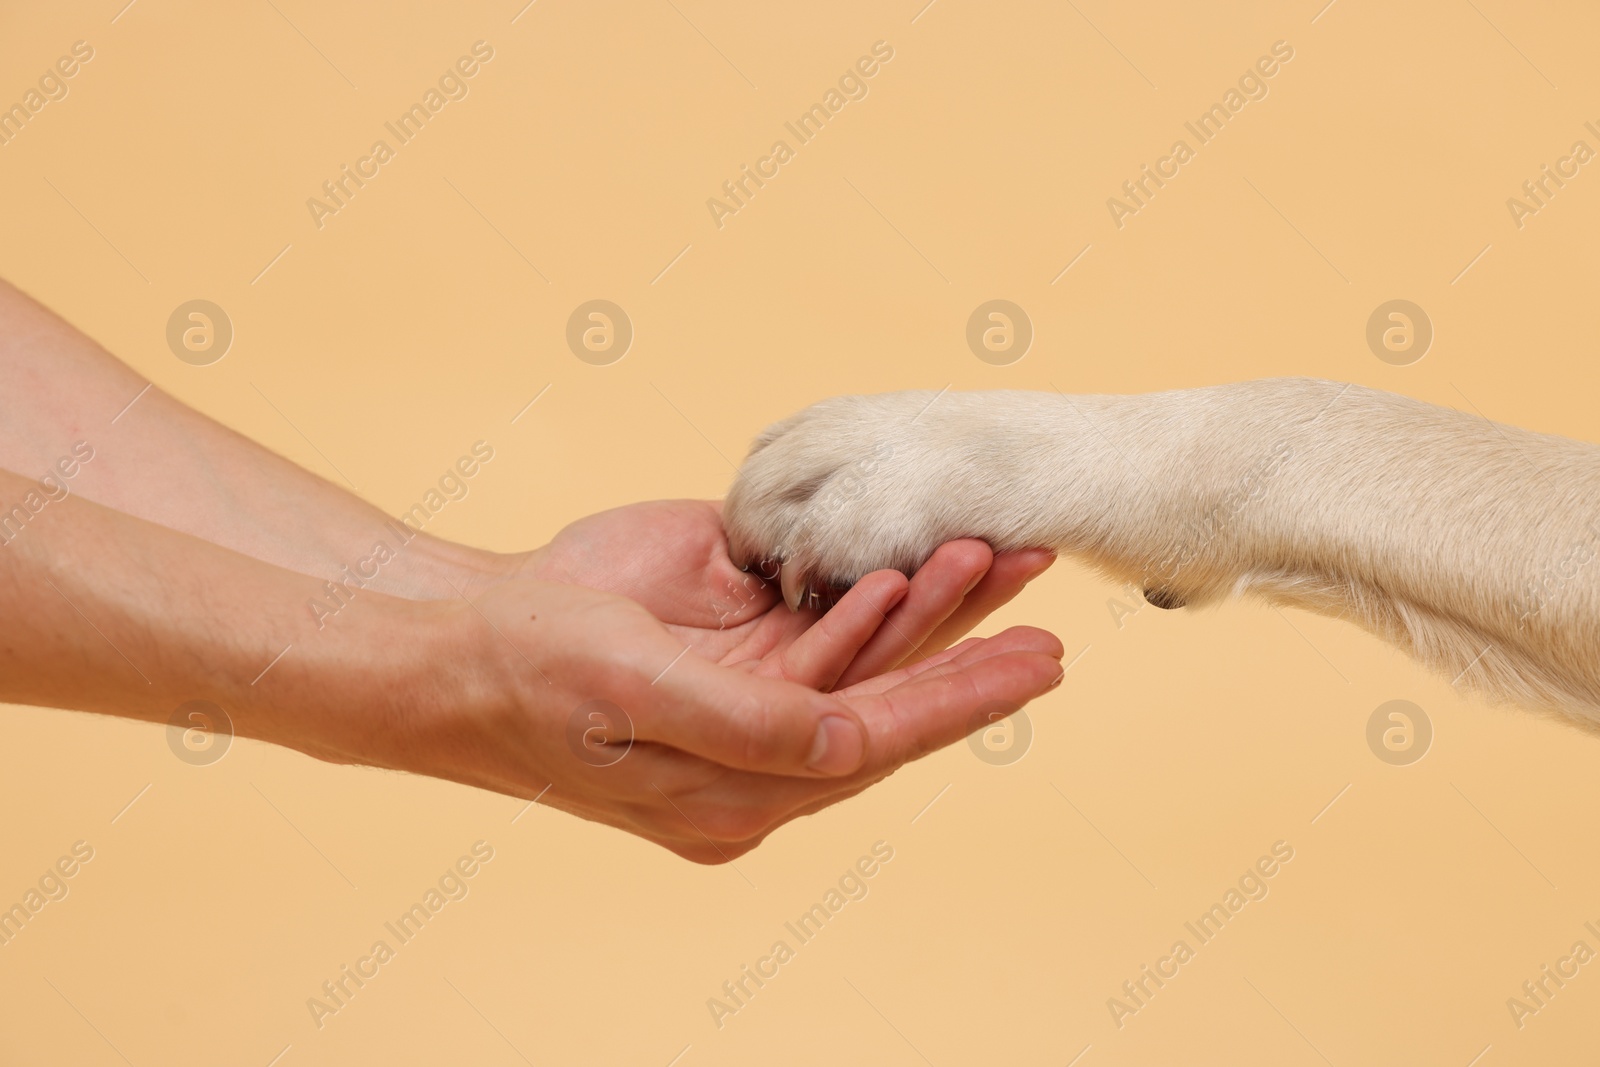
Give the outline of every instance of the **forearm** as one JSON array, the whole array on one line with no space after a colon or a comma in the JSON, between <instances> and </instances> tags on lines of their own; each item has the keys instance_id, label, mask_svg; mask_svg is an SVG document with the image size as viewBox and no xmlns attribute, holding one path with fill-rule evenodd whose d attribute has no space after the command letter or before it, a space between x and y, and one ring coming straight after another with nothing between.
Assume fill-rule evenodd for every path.
<instances>
[{"instance_id":1,"label":"forearm","mask_svg":"<svg viewBox=\"0 0 1600 1067\"><path fill-rule=\"evenodd\" d=\"M29 516L21 526L14 517L0 528L0 614L8 620L0 631L0 703L25 703L165 721L179 705L192 700L209 700L226 710L238 734L271 741L327 758L402 765L407 739L459 702L474 682L472 660L460 655L461 602L418 603L368 591L332 619L319 621L308 605L320 595L321 582L72 496L50 502L35 482L0 470L0 519L20 505Z\"/></svg>"},{"instance_id":2,"label":"forearm","mask_svg":"<svg viewBox=\"0 0 1600 1067\"><path fill-rule=\"evenodd\" d=\"M53 470L81 441L93 454L70 478L55 477L67 489L97 503L204 539L271 564L346 585L416 597L450 597L466 575L499 567L508 561L406 528L348 491L301 468L166 395L70 325L6 283L0 284L0 467L37 477ZM395 552L380 568L369 563L380 540Z\"/></svg>"}]
</instances>

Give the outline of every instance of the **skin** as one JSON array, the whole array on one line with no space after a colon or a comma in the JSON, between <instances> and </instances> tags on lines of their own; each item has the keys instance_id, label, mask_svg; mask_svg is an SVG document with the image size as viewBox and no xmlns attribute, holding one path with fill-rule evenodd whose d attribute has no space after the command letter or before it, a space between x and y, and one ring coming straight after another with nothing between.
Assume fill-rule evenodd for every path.
<instances>
[{"instance_id":1,"label":"skin","mask_svg":"<svg viewBox=\"0 0 1600 1067\"><path fill-rule=\"evenodd\" d=\"M739 570L730 557L716 501L638 503L579 520L533 552L497 554L419 534L333 617L318 620L307 605L386 532L384 513L172 399L17 289L0 282L0 614L15 622L0 632L0 700L165 722L187 700L209 700L227 711L235 732L335 762L372 765L439 777L530 799L635 833L692 860L717 864L742 855L783 823L853 795L907 762L966 735L980 709L1020 706L1060 680L1061 643L1032 627L955 643L1053 561L1046 550L994 553L980 540L944 544L910 579L893 570L869 573L827 613L787 611L774 585ZM574 710L601 699L627 713L613 743L633 742L616 764L594 767L567 740ZM81 441L94 452L68 479L58 464Z\"/></svg>"}]
</instances>

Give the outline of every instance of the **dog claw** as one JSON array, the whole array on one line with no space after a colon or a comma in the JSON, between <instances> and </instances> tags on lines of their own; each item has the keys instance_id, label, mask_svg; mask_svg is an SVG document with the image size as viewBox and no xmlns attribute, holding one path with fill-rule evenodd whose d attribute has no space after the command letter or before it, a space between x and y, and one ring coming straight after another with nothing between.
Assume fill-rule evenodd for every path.
<instances>
[{"instance_id":1,"label":"dog claw","mask_svg":"<svg viewBox=\"0 0 1600 1067\"><path fill-rule=\"evenodd\" d=\"M807 581L803 568L793 563L784 563L779 570L779 586L785 602L791 611L798 611L807 597Z\"/></svg>"}]
</instances>

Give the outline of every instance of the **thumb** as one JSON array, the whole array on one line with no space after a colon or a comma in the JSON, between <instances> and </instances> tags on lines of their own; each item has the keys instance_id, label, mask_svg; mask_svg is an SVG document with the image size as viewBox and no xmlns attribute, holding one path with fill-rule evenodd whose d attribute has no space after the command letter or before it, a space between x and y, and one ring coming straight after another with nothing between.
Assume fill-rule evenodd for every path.
<instances>
[{"instance_id":1,"label":"thumb","mask_svg":"<svg viewBox=\"0 0 1600 1067\"><path fill-rule=\"evenodd\" d=\"M830 777L851 774L866 761L867 733L859 717L840 700L790 682L758 676L714 665L689 653L634 702L639 711L634 729L640 739L662 743L728 767L746 771L797 776Z\"/></svg>"}]
</instances>

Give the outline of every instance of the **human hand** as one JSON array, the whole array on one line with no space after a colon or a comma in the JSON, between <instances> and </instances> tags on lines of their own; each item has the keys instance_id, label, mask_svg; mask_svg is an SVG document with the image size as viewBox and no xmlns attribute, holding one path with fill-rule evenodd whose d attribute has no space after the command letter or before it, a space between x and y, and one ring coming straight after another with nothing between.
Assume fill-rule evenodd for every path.
<instances>
[{"instance_id":1,"label":"human hand","mask_svg":"<svg viewBox=\"0 0 1600 1067\"><path fill-rule=\"evenodd\" d=\"M776 584L758 570L742 572L730 557L718 501L679 500L636 503L580 519L560 531L548 545L515 562L508 573L576 584L622 595L640 604L705 659L822 689L846 687L909 662L918 661L953 644L1050 566L1055 556L1047 550L1031 549L995 554L981 541L965 539L941 545L910 580L895 570L871 573L826 614L813 608L786 612ZM848 647L853 658L838 659Z\"/></svg>"},{"instance_id":2,"label":"human hand","mask_svg":"<svg viewBox=\"0 0 1600 1067\"><path fill-rule=\"evenodd\" d=\"M578 521L495 583L477 588L458 618L464 644L494 666L481 696L426 717L405 763L409 769L531 798L627 830L698 862L725 862L747 851L784 822L852 795L902 764L966 735L981 708L1016 708L1059 681L1061 646L1049 633L1025 627L939 651L1051 562L1046 552L992 557L980 541L948 545L910 581L894 571L868 575L826 615L789 612L770 585L740 572L727 555L715 503L662 502L631 506ZM888 669L909 657L924 657L907 669Z\"/></svg>"}]
</instances>

